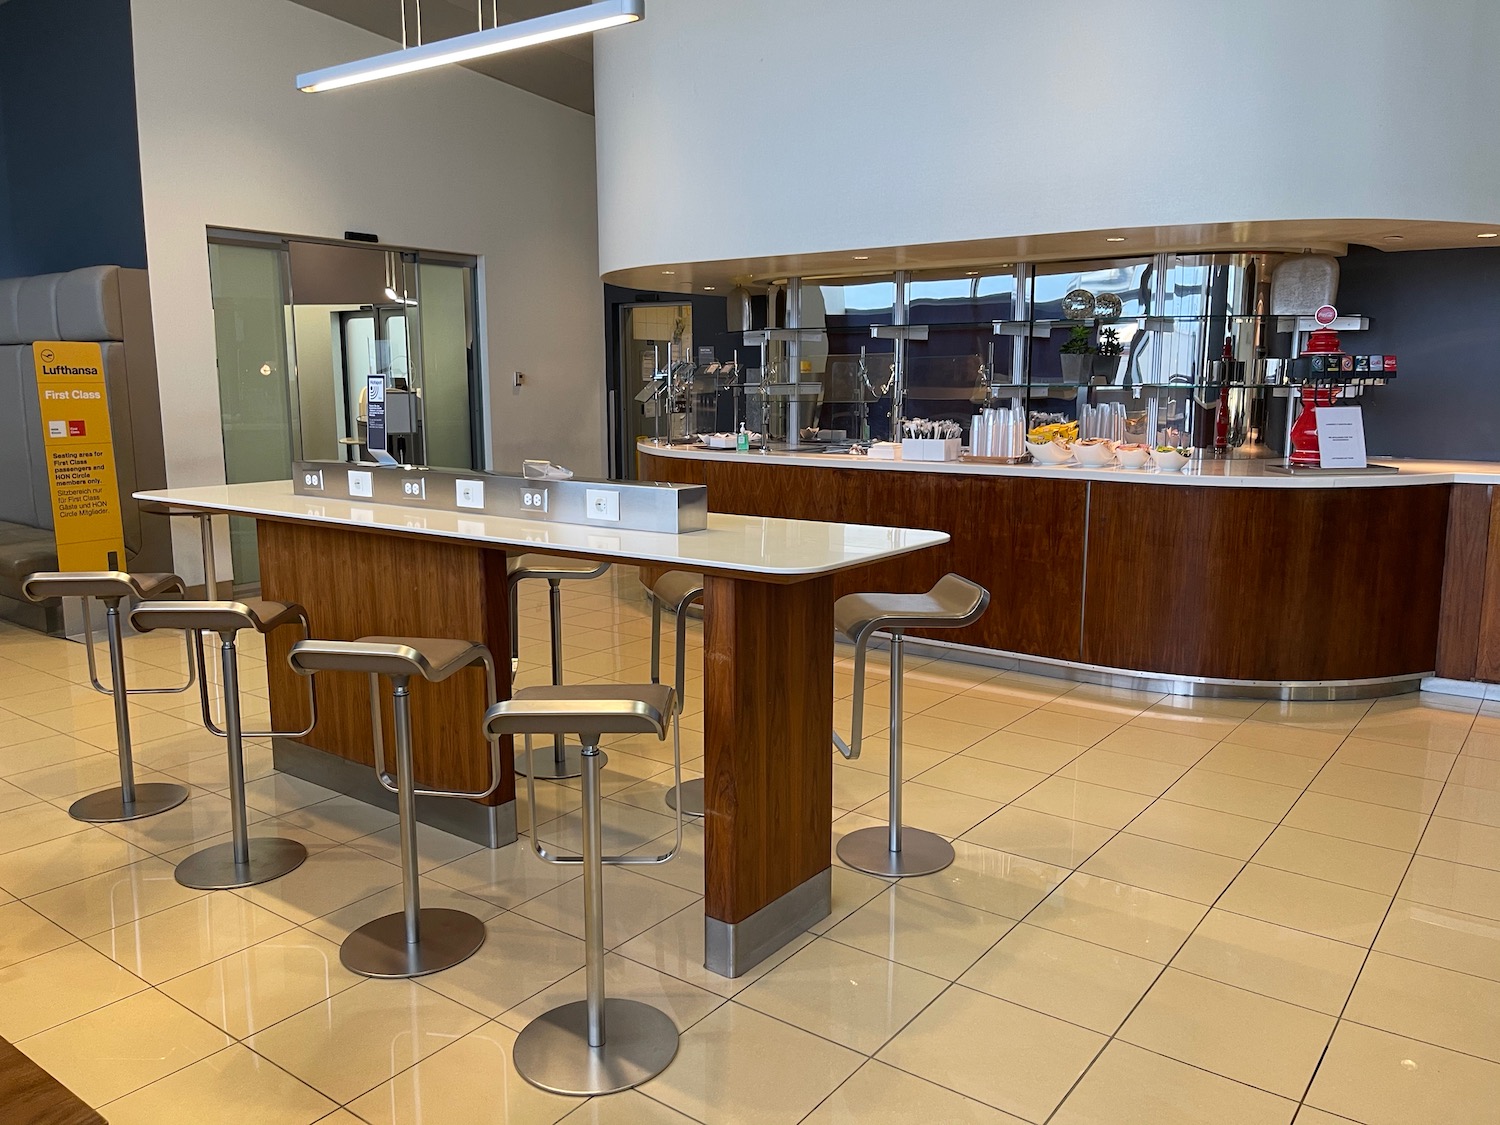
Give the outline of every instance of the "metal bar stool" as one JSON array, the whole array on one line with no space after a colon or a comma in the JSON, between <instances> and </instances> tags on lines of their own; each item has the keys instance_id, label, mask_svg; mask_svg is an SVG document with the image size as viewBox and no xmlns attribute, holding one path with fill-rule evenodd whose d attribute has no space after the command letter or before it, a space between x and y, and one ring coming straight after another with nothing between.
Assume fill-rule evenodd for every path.
<instances>
[{"instance_id":1,"label":"metal bar stool","mask_svg":"<svg viewBox=\"0 0 1500 1125\"><path fill-rule=\"evenodd\" d=\"M677 811L675 843L664 855L603 855L601 771L605 760L598 743L605 734L653 733L665 740L668 728L673 729L675 780L681 780L681 746L672 720L676 709L673 689L662 685L584 685L524 689L487 710L485 732L493 740L507 734L526 736L525 754L530 755L532 735L577 734L582 742L583 855L554 854L541 844L534 819L528 831L533 852L546 863L583 866L587 999L556 1007L531 1021L517 1038L513 1054L517 1071L531 1084L554 1093L582 1096L610 1093L637 1086L664 1070L675 1056L678 1044L677 1028L665 1013L640 1001L604 997L603 865L645 865L665 863L676 855L682 844L682 812ZM526 773L531 809L536 809L534 776Z\"/></svg>"},{"instance_id":2,"label":"metal bar stool","mask_svg":"<svg viewBox=\"0 0 1500 1125\"><path fill-rule=\"evenodd\" d=\"M833 743L847 759L857 758L861 750L865 661L869 641L879 629L891 634L890 723L889 822L887 828L862 828L844 835L837 846L838 857L849 867L871 874L893 877L929 874L947 868L956 857L951 843L930 831L901 826L902 757L902 684L905 629L963 628L978 619L989 605L990 593L982 587L955 574L947 574L926 594L858 593L839 598L834 607L835 627L855 644L855 679L851 739L847 744L834 732Z\"/></svg>"},{"instance_id":3,"label":"metal bar stool","mask_svg":"<svg viewBox=\"0 0 1500 1125\"><path fill-rule=\"evenodd\" d=\"M684 704L686 663L685 648L687 625L686 609L693 604L702 604L704 596L704 577L700 574L682 571L667 571L649 589L652 605L651 674L652 684L660 683L660 670L662 615L664 607L671 606L676 616L676 670L675 691L678 716ZM702 817L705 811L704 782L699 778L679 782L665 794L665 803L676 810L681 802L681 811L687 815Z\"/></svg>"},{"instance_id":4,"label":"metal bar stool","mask_svg":"<svg viewBox=\"0 0 1500 1125\"><path fill-rule=\"evenodd\" d=\"M512 668L513 677L519 661L518 588L520 582L530 579L545 579L549 585L549 605L552 685L562 685L563 672L562 611L560 586L563 581L592 579L603 576L610 564L575 558L534 554L520 554L507 559L507 575L511 624ZM556 780L579 777L581 772L580 754L582 748L577 744L567 744L562 733L554 737L554 756L536 765L541 779ZM516 764L517 773L523 772L523 764L518 754Z\"/></svg>"},{"instance_id":5,"label":"metal bar stool","mask_svg":"<svg viewBox=\"0 0 1500 1125\"><path fill-rule=\"evenodd\" d=\"M462 962L484 945L484 923L466 912L444 908L422 908L420 902L415 798L419 796L482 799L492 795L503 779L498 743L491 742L492 781L487 788L473 792L420 788L414 778L409 684L412 675L437 683L474 664L484 667L489 701L496 700L495 668L487 647L462 640L371 636L352 641L312 639L295 643L288 658L295 671L307 675L330 671L363 673L368 675L376 774L383 787L397 795L404 910L374 919L348 935L341 947L341 962L352 971L369 977L406 978L430 974ZM391 680L397 776L393 779L386 768L387 755L381 715L379 677Z\"/></svg>"},{"instance_id":6,"label":"metal bar stool","mask_svg":"<svg viewBox=\"0 0 1500 1125\"><path fill-rule=\"evenodd\" d=\"M129 695L183 692L195 682L191 660L186 684L172 688L127 688L120 604L126 598L146 599L184 590L182 580L174 574L132 574L115 571L93 572L37 572L22 582L23 593L32 601L69 597L82 597L90 680L94 689L113 698L121 785L81 797L67 810L74 819L94 824L128 821L154 815L177 806L187 799L188 789L178 784L153 782L135 784L128 704ZM103 600L106 610L106 628L111 668L111 687L106 688L98 681L92 641L91 599Z\"/></svg>"},{"instance_id":7,"label":"metal bar stool","mask_svg":"<svg viewBox=\"0 0 1500 1125\"><path fill-rule=\"evenodd\" d=\"M188 856L175 866L175 880L184 886L207 890L237 888L267 882L298 868L308 856L304 845L292 838L257 837L253 853L247 827L243 749L243 737L276 734L299 736L309 733L316 721L316 697L312 681L308 680L311 723L299 732L245 732L241 726L236 634L242 629L253 629L264 635L284 625L300 624L305 636L311 634L307 614L299 605L256 599L241 601L151 601L140 604L130 615L131 624L142 633L165 628L187 630L194 640L204 726L212 733L227 739L232 835L231 843L213 845ZM224 694L225 730L220 730L211 722L202 639L203 630L219 633L221 644L221 671Z\"/></svg>"}]
</instances>

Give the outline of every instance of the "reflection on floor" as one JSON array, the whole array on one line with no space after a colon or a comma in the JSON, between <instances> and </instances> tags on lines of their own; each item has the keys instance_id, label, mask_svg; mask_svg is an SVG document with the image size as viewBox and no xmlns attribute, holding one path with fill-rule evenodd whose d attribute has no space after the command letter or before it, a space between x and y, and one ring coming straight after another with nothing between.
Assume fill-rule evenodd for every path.
<instances>
[{"instance_id":1,"label":"reflection on floor","mask_svg":"<svg viewBox=\"0 0 1500 1125\"><path fill-rule=\"evenodd\" d=\"M113 783L111 705L86 689L80 648L9 627L0 630L0 1031L117 1125L370 1123L971 1122L1325 1125L1495 1122L1500 1104L1500 707L1439 696L1339 705L1188 701L916 659L907 667L908 821L959 840L954 868L897 885L835 867L835 914L770 963L733 982L702 970L701 829L691 828L687 855L664 867L607 874L609 991L664 1006L684 1032L678 1059L642 1090L586 1103L541 1093L517 1078L508 1055L517 1030L548 1005L582 996L581 887L514 847L491 853L432 830L421 836L428 902L463 907L488 920L490 942L463 966L414 983L362 980L340 968L336 944L354 926L400 905L393 816L272 771L264 744L249 751L251 811L260 828L305 841L312 858L290 877L249 891L199 894L173 882L172 862L228 831L222 751L183 696L142 697L134 718L141 778L172 777L193 787L185 806L137 824L89 827L63 813L74 795ZM649 618L632 571L566 590L568 673L572 679L647 680ZM669 743L627 738L609 745L607 849L655 847L668 832ZM835 761L836 833L878 823L884 808L884 743L872 742L860 762ZM523 593L524 683L544 682L546 615L541 591ZM179 671L181 650L168 637L129 640L136 684ZM576 784L543 786L537 818L554 839L576 833ZM702 766L701 667L695 622L683 737L692 773ZM247 652L242 678L256 720L265 719L263 659ZM845 726L851 683L843 654L835 688ZM869 722L884 727L876 686Z\"/></svg>"}]
</instances>

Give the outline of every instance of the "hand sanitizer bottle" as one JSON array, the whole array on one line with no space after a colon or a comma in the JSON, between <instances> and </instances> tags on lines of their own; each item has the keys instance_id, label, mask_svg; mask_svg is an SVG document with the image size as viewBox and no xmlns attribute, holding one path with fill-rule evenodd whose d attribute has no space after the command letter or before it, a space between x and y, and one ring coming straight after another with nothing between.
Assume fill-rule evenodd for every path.
<instances>
[{"instance_id":1,"label":"hand sanitizer bottle","mask_svg":"<svg viewBox=\"0 0 1500 1125\"><path fill-rule=\"evenodd\" d=\"M736 449L740 452L748 452L749 448L749 435L743 422L742 422L737 433L736 442Z\"/></svg>"}]
</instances>

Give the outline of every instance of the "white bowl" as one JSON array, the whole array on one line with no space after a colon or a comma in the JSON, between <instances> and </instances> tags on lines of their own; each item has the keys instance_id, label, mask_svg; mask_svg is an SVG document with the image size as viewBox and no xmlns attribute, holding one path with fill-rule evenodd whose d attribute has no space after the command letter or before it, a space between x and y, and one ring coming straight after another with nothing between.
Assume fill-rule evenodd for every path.
<instances>
[{"instance_id":1,"label":"white bowl","mask_svg":"<svg viewBox=\"0 0 1500 1125\"><path fill-rule=\"evenodd\" d=\"M1075 443L1073 447L1073 455L1081 466L1100 467L1111 465L1115 460L1115 452L1111 444L1106 441L1094 444Z\"/></svg>"},{"instance_id":2,"label":"white bowl","mask_svg":"<svg viewBox=\"0 0 1500 1125\"><path fill-rule=\"evenodd\" d=\"M1191 458L1175 451L1161 451L1152 449L1151 457L1158 470L1167 472L1180 471L1190 462Z\"/></svg>"},{"instance_id":3,"label":"white bowl","mask_svg":"<svg viewBox=\"0 0 1500 1125\"><path fill-rule=\"evenodd\" d=\"M1122 468L1139 469L1146 465L1150 456L1150 450L1145 447L1128 449L1117 446L1115 450L1115 455L1119 464Z\"/></svg>"},{"instance_id":4,"label":"white bowl","mask_svg":"<svg viewBox=\"0 0 1500 1125\"><path fill-rule=\"evenodd\" d=\"M1072 461L1074 448L1071 444L1060 444L1055 442L1039 443L1028 441L1024 445L1038 464L1060 465Z\"/></svg>"}]
</instances>

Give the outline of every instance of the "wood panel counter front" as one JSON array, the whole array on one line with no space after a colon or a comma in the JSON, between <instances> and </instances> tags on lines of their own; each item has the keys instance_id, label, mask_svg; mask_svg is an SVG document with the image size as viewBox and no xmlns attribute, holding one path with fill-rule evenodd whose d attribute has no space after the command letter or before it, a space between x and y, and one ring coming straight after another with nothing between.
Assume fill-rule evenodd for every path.
<instances>
[{"instance_id":1,"label":"wood panel counter front","mask_svg":"<svg viewBox=\"0 0 1500 1125\"><path fill-rule=\"evenodd\" d=\"M1415 465L1392 477L1276 478L1262 467L1205 466L1201 477L1123 471L884 463L835 455L708 454L641 444L638 450L642 478L707 485L710 511L927 527L949 533L951 541L938 549L838 574L834 591L925 589L951 569L991 589L993 606L976 624L941 639L1022 656L1173 677L1240 682L1243 688L1372 680L1407 681L1436 670L1450 501L1467 474L1500 482L1496 466ZM1473 642L1450 645L1474 664ZM1484 600L1465 587L1452 597Z\"/></svg>"}]
</instances>

